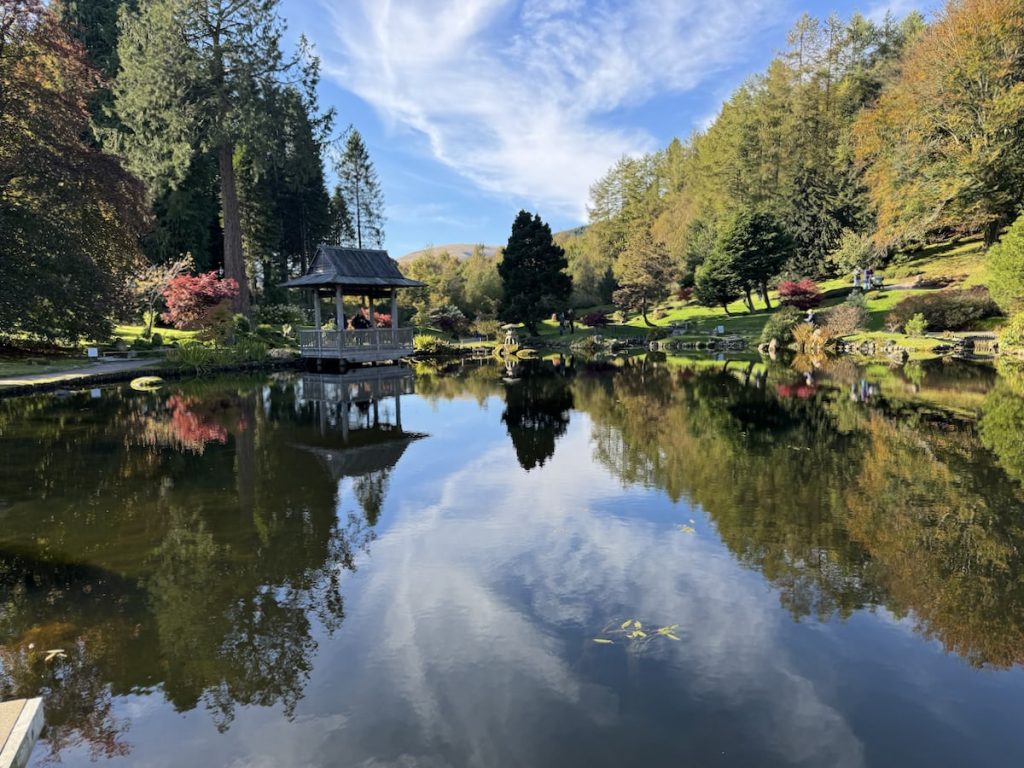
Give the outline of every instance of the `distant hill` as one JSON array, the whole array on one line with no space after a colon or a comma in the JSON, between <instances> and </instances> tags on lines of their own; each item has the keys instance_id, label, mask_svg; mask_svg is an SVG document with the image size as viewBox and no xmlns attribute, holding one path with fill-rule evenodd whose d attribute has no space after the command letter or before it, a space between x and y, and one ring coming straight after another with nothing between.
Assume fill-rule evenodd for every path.
<instances>
[{"instance_id":1,"label":"distant hill","mask_svg":"<svg viewBox=\"0 0 1024 768\"><path fill-rule=\"evenodd\" d=\"M460 260L465 260L471 255L474 249L479 244L473 243L453 243L449 244L436 245L429 248L422 249L405 254L397 259L400 263L413 261L418 257L430 251L439 254L446 251L455 256ZM493 257L500 246L488 245L484 246L485 255L489 257Z\"/></svg>"},{"instance_id":2,"label":"distant hill","mask_svg":"<svg viewBox=\"0 0 1024 768\"><path fill-rule=\"evenodd\" d=\"M450 243L430 247L410 252L398 257L397 261L401 263L407 263L430 251L439 254L446 251L455 256L460 260L466 260L471 254L478 243ZM556 242L562 242L570 237L581 235L588 227L584 226L561 231L552 234ZM503 248L505 244L499 245L484 245L485 255L492 258L498 249Z\"/></svg>"}]
</instances>

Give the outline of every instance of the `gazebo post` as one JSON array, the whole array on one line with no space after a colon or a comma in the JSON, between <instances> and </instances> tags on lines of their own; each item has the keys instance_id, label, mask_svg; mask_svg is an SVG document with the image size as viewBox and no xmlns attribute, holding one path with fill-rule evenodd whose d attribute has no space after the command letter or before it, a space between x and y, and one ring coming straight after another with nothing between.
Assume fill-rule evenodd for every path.
<instances>
[{"instance_id":1,"label":"gazebo post","mask_svg":"<svg viewBox=\"0 0 1024 768\"><path fill-rule=\"evenodd\" d=\"M370 325L370 328L373 332L373 337L375 340L375 348L379 349L380 343L379 331L376 325L373 297L368 294L366 298L368 309L368 317Z\"/></svg>"},{"instance_id":2,"label":"gazebo post","mask_svg":"<svg viewBox=\"0 0 1024 768\"><path fill-rule=\"evenodd\" d=\"M342 288L340 284L335 286L335 299L336 305L335 309L336 319L336 326L339 331L343 330L344 326L343 319L343 305Z\"/></svg>"},{"instance_id":3,"label":"gazebo post","mask_svg":"<svg viewBox=\"0 0 1024 768\"><path fill-rule=\"evenodd\" d=\"M397 336L399 317L398 319L397 288L390 288L390 308L391 316L392 344L397 344Z\"/></svg>"},{"instance_id":4,"label":"gazebo post","mask_svg":"<svg viewBox=\"0 0 1024 768\"><path fill-rule=\"evenodd\" d=\"M313 298L314 320L316 331L317 347L318 351L322 351L322 321L319 288L314 287L312 294Z\"/></svg>"}]
</instances>

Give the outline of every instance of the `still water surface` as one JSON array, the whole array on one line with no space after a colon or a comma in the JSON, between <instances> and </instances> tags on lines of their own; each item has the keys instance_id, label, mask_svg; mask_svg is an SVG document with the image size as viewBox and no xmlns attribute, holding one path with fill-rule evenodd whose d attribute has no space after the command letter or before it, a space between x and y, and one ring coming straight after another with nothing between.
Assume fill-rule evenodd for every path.
<instances>
[{"instance_id":1,"label":"still water surface","mask_svg":"<svg viewBox=\"0 0 1024 768\"><path fill-rule=\"evenodd\" d=\"M344 377L300 374L173 384L155 394L115 388L0 402L0 697L45 695L49 726L32 765L171 766L851 766L1024 766L1024 437L1024 387L985 368L918 365L896 373L839 363L805 376L783 366L721 361L603 364L557 359L508 372L491 366L394 377L395 369Z\"/></svg>"}]
</instances>

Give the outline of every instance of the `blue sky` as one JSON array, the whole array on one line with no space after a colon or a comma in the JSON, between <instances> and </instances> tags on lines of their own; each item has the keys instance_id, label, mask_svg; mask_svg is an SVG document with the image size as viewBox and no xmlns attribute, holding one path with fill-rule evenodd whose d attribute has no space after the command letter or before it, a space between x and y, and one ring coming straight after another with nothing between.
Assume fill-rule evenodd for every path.
<instances>
[{"instance_id":1,"label":"blue sky","mask_svg":"<svg viewBox=\"0 0 1024 768\"><path fill-rule=\"evenodd\" d=\"M834 11L845 18L855 11L880 19L888 9L899 16L915 8L928 12L938 3L909 0L579 0L282 0L290 39L304 32L325 64L320 103L337 109L339 128L351 123L363 134L381 179L387 207L386 246L394 257L433 244L456 242L504 243L519 208L538 212L556 231L584 223L588 187L619 157L657 149L708 124L725 98L748 76L761 70L785 43L788 28L804 11L823 17Z\"/></svg>"}]
</instances>

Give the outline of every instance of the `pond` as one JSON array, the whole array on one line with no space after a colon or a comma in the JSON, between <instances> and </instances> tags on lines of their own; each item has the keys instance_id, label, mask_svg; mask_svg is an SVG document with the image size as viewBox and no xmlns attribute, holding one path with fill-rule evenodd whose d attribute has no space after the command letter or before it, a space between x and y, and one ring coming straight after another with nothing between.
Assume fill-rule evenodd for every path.
<instances>
[{"instance_id":1,"label":"pond","mask_svg":"<svg viewBox=\"0 0 1024 768\"><path fill-rule=\"evenodd\" d=\"M936 362L905 367L678 359L599 362L557 358L509 367L458 365L449 370L384 368L338 376L303 373L171 383L155 393L120 387L0 401L0 697L44 695L48 726L32 764L164 766L886 766L1024 765L1024 682L1024 383L986 367Z\"/></svg>"}]
</instances>

